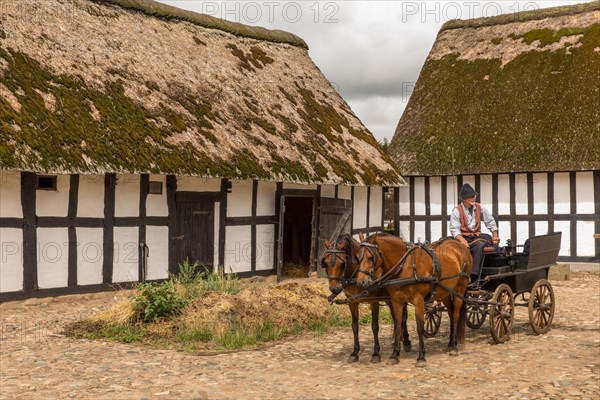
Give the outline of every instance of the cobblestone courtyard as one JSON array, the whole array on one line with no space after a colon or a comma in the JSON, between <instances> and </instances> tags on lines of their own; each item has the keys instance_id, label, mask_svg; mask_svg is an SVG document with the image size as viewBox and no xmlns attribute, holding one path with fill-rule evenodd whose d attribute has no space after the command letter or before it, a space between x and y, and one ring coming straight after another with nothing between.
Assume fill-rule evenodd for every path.
<instances>
[{"instance_id":1,"label":"cobblestone courtyard","mask_svg":"<svg viewBox=\"0 0 600 400\"><path fill-rule=\"evenodd\" d=\"M444 324L438 337L426 341L428 366L423 369L415 368L416 350L402 354L399 366L369 363L372 343L369 327L361 329L362 357L358 364L347 364L346 360L351 350L352 336L349 328L333 330L320 337L309 334L256 350L206 356L166 350L154 350L133 345L72 339L58 334L64 324L110 306L124 294L112 293L33 300L0 304L2 327L0 346L0 399L98 398L103 399L343 399L359 398L494 399L600 399L600 273L572 273L571 280L554 282L557 306L552 328L547 335L534 336L529 326L526 307L517 308L512 339L501 345L493 344L487 321L477 332L470 330L458 357L449 357L445 352L447 337ZM384 357L390 354L390 326L383 326L382 331ZM409 323L410 334L416 346L415 323Z\"/></svg>"}]
</instances>

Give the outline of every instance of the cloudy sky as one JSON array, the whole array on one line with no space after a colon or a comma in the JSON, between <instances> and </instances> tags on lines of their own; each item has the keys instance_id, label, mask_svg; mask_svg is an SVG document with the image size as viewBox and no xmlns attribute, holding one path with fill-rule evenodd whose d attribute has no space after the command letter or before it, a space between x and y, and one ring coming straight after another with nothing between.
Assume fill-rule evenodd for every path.
<instances>
[{"instance_id":1,"label":"cloudy sky","mask_svg":"<svg viewBox=\"0 0 600 400\"><path fill-rule=\"evenodd\" d=\"M250 25L259 25L271 29L282 29L300 36L308 43L312 59L378 140L391 139L425 60L443 23L452 19L467 19L584 2L559 0L547 1L526 1L506 0L486 1L464 0L451 1L365 0L320 1L314 0L280 1L261 0L252 1L158 0L171 5Z\"/></svg>"}]
</instances>

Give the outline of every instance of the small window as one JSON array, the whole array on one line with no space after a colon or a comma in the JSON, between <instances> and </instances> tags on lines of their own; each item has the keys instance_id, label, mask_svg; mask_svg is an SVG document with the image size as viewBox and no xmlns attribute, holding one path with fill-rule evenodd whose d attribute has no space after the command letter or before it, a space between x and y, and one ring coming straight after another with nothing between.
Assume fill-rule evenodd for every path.
<instances>
[{"instance_id":1,"label":"small window","mask_svg":"<svg viewBox=\"0 0 600 400\"><path fill-rule=\"evenodd\" d=\"M149 189L148 193L151 194L162 194L162 190L163 183L158 181L150 181L149 184Z\"/></svg>"},{"instance_id":2,"label":"small window","mask_svg":"<svg viewBox=\"0 0 600 400\"><path fill-rule=\"evenodd\" d=\"M37 179L37 189L40 190L56 191L57 189L57 176L38 176Z\"/></svg>"}]
</instances>

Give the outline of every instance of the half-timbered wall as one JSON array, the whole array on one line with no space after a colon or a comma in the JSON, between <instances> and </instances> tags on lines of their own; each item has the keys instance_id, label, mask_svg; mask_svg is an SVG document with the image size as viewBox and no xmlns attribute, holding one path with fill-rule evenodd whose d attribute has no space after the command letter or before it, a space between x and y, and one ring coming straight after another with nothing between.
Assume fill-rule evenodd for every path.
<instances>
[{"instance_id":1,"label":"half-timbered wall","mask_svg":"<svg viewBox=\"0 0 600 400\"><path fill-rule=\"evenodd\" d=\"M56 175L56 188L48 190L37 189L38 177L35 173L0 171L0 245L1 249L0 290L3 299L104 290L109 284L165 279L178 269L174 247L176 225L177 201L196 196L209 199L214 204L212 260L212 267L220 266L227 272L235 272L242 276L272 273L276 270L280 196L308 192L315 195L318 207L320 198L340 198L353 200L353 214L351 218L353 233L381 231L383 223L383 189L332 185L304 185L258 181L243 181L145 174ZM150 186L159 190L150 191Z\"/></svg>"},{"instance_id":2,"label":"half-timbered wall","mask_svg":"<svg viewBox=\"0 0 600 400\"><path fill-rule=\"evenodd\" d=\"M488 208L497 219L502 243L507 239L520 244L532 236L558 231L562 232L561 252L558 259L565 261L600 262L600 241L594 239L592 234L600 232L600 171L573 172L473 175L420 177L409 177L409 186L397 188L397 234L412 241L433 241L449 234L449 215L458 202L458 192L463 183L471 183L479 194L478 201Z\"/></svg>"}]
</instances>

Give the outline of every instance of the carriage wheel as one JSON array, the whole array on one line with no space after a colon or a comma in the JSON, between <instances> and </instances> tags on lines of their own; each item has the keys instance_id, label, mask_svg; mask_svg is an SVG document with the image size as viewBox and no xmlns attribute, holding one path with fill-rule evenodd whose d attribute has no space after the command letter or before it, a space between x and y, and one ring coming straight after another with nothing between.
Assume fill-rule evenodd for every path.
<instances>
[{"instance_id":1,"label":"carriage wheel","mask_svg":"<svg viewBox=\"0 0 600 400\"><path fill-rule=\"evenodd\" d=\"M433 303L427 303L426 306L424 322L424 335L427 339L435 336L439 330L441 324L442 314L442 310L443 308L440 301L437 301Z\"/></svg>"},{"instance_id":2,"label":"carriage wheel","mask_svg":"<svg viewBox=\"0 0 600 400\"><path fill-rule=\"evenodd\" d=\"M531 291L528 308L529 310L529 317L530 323L535 334L543 334L548 332L553 319L555 307L555 299L553 289L550 283L545 278L537 281Z\"/></svg>"},{"instance_id":3,"label":"carriage wheel","mask_svg":"<svg viewBox=\"0 0 600 400\"><path fill-rule=\"evenodd\" d=\"M506 284L501 284L496 289L491 300L491 301L498 304L490 305L490 325L492 337L496 343L502 343L509 339L512 329L514 318L514 298L511 288Z\"/></svg>"},{"instance_id":4,"label":"carriage wheel","mask_svg":"<svg viewBox=\"0 0 600 400\"><path fill-rule=\"evenodd\" d=\"M486 320L487 314L486 306L481 304L471 303L467 302L467 318L466 323L469 328L473 329L477 329L481 327ZM484 297L481 295L475 296L467 294L467 299L470 298L482 299Z\"/></svg>"}]
</instances>

